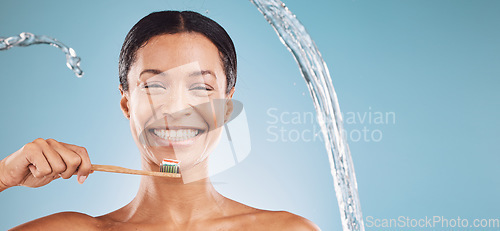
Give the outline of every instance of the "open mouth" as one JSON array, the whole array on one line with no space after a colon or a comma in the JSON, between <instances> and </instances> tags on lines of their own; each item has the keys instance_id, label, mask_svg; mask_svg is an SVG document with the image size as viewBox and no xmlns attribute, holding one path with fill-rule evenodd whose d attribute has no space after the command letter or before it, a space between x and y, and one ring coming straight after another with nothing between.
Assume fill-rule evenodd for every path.
<instances>
[{"instance_id":1,"label":"open mouth","mask_svg":"<svg viewBox=\"0 0 500 231\"><path fill-rule=\"evenodd\" d=\"M188 145L192 144L197 137L204 133L204 130L195 128L170 128L166 129L160 128L153 128L148 130L152 133L155 138L157 144L162 146L181 145Z\"/></svg>"},{"instance_id":2,"label":"open mouth","mask_svg":"<svg viewBox=\"0 0 500 231\"><path fill-rule=\"evenodd\" d=\"M153 129L149 130L151 131L157 136L163 139L169 140L172 141L180 141L187 140L193 138L202 132L202 130L196 129Z\"/></svg>"}]
</instances>

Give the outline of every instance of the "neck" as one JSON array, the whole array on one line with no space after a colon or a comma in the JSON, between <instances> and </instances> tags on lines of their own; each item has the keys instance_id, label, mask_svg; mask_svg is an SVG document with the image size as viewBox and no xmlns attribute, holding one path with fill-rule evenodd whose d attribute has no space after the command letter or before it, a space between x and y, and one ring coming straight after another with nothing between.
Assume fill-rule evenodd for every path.
<instances>
[{"instance_id":1,"label":"neck","mask_svg":"<svg viewBox=\"0 0 500 231\"><path fill-rule=\"evenodd\" d=\"M217 192L211 183L209 178L205 177L195 181L185 181L184 174L182 179L145 176L142 177L138 193L134 199L121 210L125 213L126 220L133 222L139 222L143 221L154 222L173 222L177 224L183 224L203 219L211 218L223 215L222 208L225 198ZM148 168L146 165L142 168Z\"/></svg>"}]
</instances>

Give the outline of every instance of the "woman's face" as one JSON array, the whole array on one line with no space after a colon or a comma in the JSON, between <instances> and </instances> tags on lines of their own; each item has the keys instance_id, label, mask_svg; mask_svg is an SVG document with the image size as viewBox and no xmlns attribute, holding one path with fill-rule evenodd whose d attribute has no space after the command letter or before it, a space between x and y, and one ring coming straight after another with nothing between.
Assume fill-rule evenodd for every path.
<instances>
[{"instance_id":1,"label":"woman's face","mask_svg":"<svg viewBox=\"0 0 500 231\"><path fill-rule=\"evenodd\" d=\"M233 91L226 95L226 79L218 50L212 42L199 33L179 33L156 36L150 39L145 46L139 49L136 54L136 59L131 68L128 76L129 86L129 91L123 93L121 105L125 113L130 119L130 123L132 134L141 152L143 160L151 167L153 171L158 171L159 164L165 158L180 160L180 167L183 178L196 175L199 179L199 171L206 172L208 154L213 150L218 142L221 132L221 127L230 114L232 109L230 100Z\"/></svg>"}]
</instances>

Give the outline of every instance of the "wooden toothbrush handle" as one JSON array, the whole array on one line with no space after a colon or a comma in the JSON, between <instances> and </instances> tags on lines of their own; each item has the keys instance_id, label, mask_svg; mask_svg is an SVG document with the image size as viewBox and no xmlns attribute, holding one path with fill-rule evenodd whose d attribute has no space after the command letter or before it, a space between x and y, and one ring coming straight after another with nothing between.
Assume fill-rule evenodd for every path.
<instances>
[{"instance_id":1,"label":"wooden toothbrush handle","mask_svg":"<svg viewBox=\"0 0 500 231\"><path fill-rule=\"evenodd\" d=\"M154 176L169 177L176 178L180 178L181 174L176 173L156 172L149 171L139 170L130 169L117 166L107 165L102 165L92 164L92 166L91 170L95 171L99 171L117 173L132 174L139 175Z\"/></svg>"}]
</instances>

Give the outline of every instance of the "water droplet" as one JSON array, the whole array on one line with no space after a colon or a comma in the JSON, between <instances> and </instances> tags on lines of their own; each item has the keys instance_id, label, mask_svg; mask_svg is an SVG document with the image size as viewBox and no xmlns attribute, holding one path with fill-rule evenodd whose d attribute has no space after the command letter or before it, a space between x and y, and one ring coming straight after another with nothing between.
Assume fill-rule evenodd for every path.
<instances>
[{"instance_id":1,"label":"water droplet","mask_svg":"<svg viewBox=\"0 0 500 231\"><path fill-rule=\"evenodd\" d=\"M66 63L67 67L73 71L77 77L81 77L83 75L83 71L79 68L80 62L80 57L77 56L75 51L71 48L65 45L59 41L53 38L43 35L36 35L26 32L24 32L19 35L6 38L0 38L0 51L9 49L16 46L24 47L36 44L45 44L53 46L58 48L62 50L66 55Z\"/></svg>"}]
</instances>

